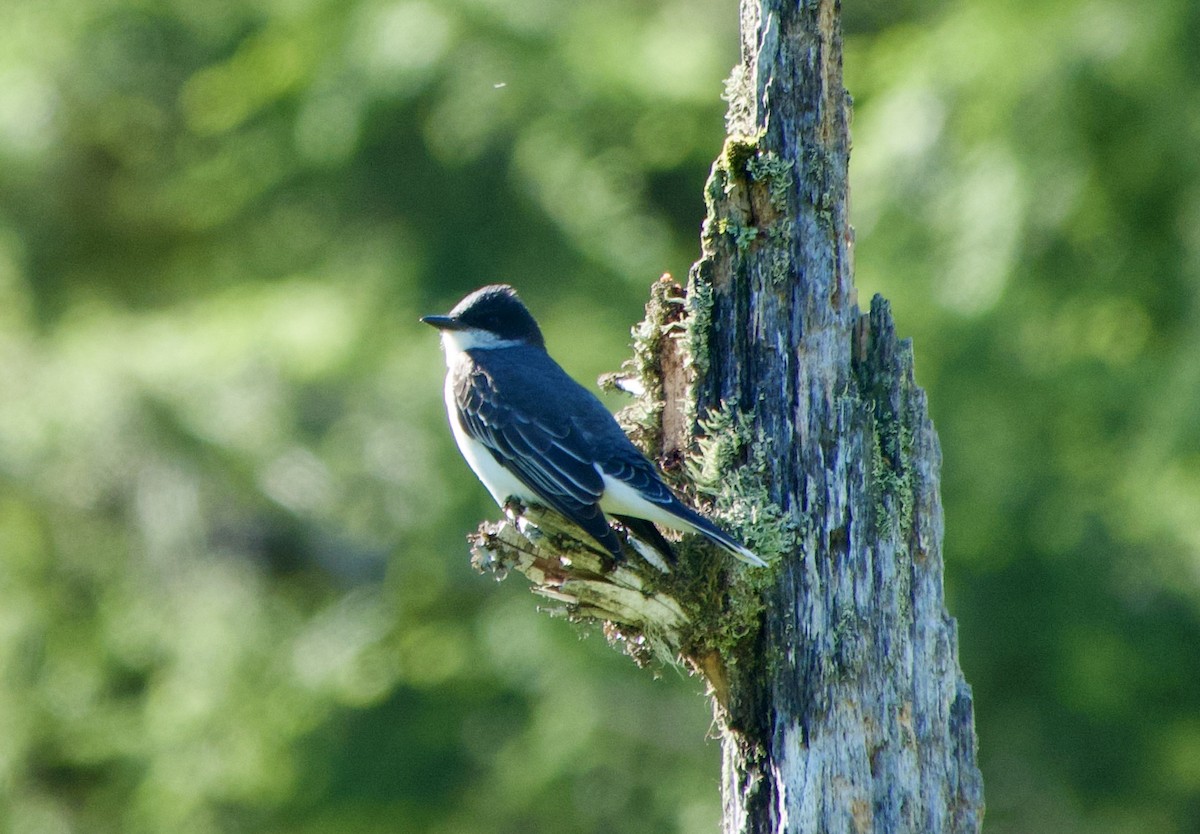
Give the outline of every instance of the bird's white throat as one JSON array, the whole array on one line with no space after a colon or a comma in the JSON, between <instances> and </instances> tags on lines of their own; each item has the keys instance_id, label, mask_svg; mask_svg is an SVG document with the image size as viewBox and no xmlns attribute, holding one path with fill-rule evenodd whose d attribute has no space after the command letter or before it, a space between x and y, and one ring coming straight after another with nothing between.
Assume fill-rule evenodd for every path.
<instances>
[{"instance_id":1,"label":"bird's white throat","mask_svg":"<svg viewBox=\"0 0 1200 834\"><path fill-rule=\"evenodd\" d=\"M454 368L466 350L486 350L520 346L522 342L518 340L511 340L503 339L487 331L473 328L462 330L442 330L440 335L448 368Z\"/></svg>"}]
</instances>

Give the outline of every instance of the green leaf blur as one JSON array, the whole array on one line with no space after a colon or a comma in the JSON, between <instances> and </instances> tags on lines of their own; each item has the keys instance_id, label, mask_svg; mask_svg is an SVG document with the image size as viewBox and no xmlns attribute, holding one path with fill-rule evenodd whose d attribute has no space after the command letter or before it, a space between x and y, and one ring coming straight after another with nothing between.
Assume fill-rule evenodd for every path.
<instances>
[{"instance_id":1,"label":"green leaf blur","mask_svg":"<svg viewBox=\"0 0 1200 834\"><path fill-rule=\"evenodd\" d=\"M573 627L544 616L516 579L497 586L469 569L463 534L498 512L459 459L444 424L438 339L416 321L485 282L513 282L543 323L553 352L583 382L620 365L650 282L665 270L681 276L696 254L703 182L722 141L722 84L738 50L733 0L535 2L531 0L180 2L8 0L0 33L0 746L0 830L19 832L695 832L716 830L719 762L699 684L667 669L657 679ZM1139 7L1104 0L908 2L846 4L848 86L857 99L852 170L859 293L885 292L915 350L944 444L948 587L977 709L992 832L1188 832L1200 825L1200 308L1200 10L1181 0Z\"/></svg>"}]
</instances>

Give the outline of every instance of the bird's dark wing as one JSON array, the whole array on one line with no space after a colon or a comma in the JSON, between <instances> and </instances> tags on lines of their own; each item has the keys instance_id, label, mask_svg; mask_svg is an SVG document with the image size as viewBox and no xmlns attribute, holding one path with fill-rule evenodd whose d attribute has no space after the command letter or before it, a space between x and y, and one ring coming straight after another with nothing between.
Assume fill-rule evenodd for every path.
<instances>
[{"instance_id":1,"label":"bird's dark wing","mask_svg":"<svg viewBox=\"0 0 1200 834\"><path fill-rule=\"evenodd\" d=\"M654 465L632 445L628 443L628 448L609 456L600 462L600 468L607 475L632 487L645 499L666 508L672 508L679 503L677 498L665 484Z\"/></svg>"},{"instance_id":2,"label":"bird's dark wing","mask_svg":"<svg viewBox=\"0 0 1200 834\"><path fill-rule=\"evenodd\" d=\"M561 414L539 410L540 416L533 416L530 409L514 407L512 398L506 401L501 395L495 378L478 365L471 365L455 378L454 392L460 424L468 435L484 445L501 465L511 472L545 504L574 522L619 560L622 552L620 543L599 507L599 500L604 490L603 478L592 463L589 447L575 426Z\"/></svg>"}]
</instances>

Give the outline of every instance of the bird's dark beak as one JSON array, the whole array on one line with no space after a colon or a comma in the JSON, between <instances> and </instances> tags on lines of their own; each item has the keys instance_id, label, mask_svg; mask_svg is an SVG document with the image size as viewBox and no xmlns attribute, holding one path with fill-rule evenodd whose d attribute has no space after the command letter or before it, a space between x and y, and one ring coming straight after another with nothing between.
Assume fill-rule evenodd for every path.
<instances>
[{"instance_id":1,"label":"bird's dark beak","mask_svg":"<svg viewBox=\"0 0 1200 834\"><path fill-rule=\"evenodd\" d=\"M461 330L464 326L457 318L445 315L428 315L419 320L440 330Z\"/></svg>"}]
</instances>

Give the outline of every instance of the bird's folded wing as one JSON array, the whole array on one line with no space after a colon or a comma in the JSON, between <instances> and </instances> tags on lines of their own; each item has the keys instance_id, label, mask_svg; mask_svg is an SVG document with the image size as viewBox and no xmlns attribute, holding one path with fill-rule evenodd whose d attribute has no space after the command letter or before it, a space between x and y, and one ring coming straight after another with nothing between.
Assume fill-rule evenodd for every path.
<instances>
[{"instance_id":1,"label":"bird's folded wing","mask_svg":"<svg viewBox=\"0 0 1200 834\"><path fill-rule=\"evenodd\" d=\"M458 417L465 432L486 447L501 465L510 471L548 506L572 520L614 554L620 554L620 545L599 507L599 500L604 490L603 478L589 458L575 430L566 421L536 420L506 407L498 398L487 375L478 371L459 380L455 387Z\"/></svg>"},{"instance_id":2,"label":"bird's folded wing","mask_svg":"<svg viewBox=\"0 0 1200 834\"><path fill-rule=\"evenodd\" d=\"M634 453L606 460L599 465L603 473L630 486L648 501L669 508L677 504L677 499L663 481L651 462L631 447L630 451Z\"/></svg>"}]
</instances>

